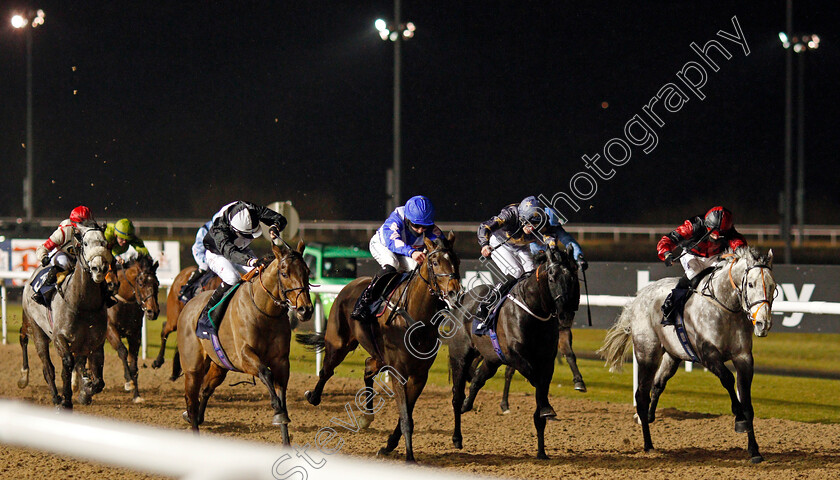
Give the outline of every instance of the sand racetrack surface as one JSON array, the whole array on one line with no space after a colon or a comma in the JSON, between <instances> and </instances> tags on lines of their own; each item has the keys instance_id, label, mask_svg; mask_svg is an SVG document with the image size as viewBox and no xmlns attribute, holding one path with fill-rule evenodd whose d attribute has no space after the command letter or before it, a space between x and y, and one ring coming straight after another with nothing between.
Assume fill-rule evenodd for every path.
<instances>
[{"instance_id":1,"label":"sand racetrack surface","mask_svg":"<svg viewBox=\"0 0 840 480\"><path fill-rule=\"evenodd\" d=\"M480 391L474 411L463 415L464 450L456 450L451 443L452 425L450 390L428 385L415 408L414 452L420 464L497 477L529 478L646 478L665 479L840 478L840 425L806 424L777 419L755 419L757 442L766 461L755 466L748 462L746 434L735 434L733 417L689 413L671 409L661 411L651 429L656 451L643 453L641 429L633 422L631 405L588 401L583 394L578 400L553 399L552 403L558 414L557 421L547 422L546 447L550 460L536 460L536 437L532 419L535 404L532 395L512 394L510 415L501 415L498 408L500 393ZM89 406L76 405L76 412L181 430L188 428L180 416L184 409L183 378L175 382L168 381L170 359L161 370L141 368L140 384L145 403L133 404L128 393L123 391L122 367L113 352L107 352L105 373L106 387ZM280 429L271 425L272 414L266 390L261 384L230 386L233 382L251 379L243 374L230 374L210 400L202 433L280 444ZM321 406L311 407L303 398L303 392L315 385L315 376L292 373L289 390L292 443L299 445L312 441L320 427L331 426L330 417L346 418L344 407L362 385L361 379L333 378L327 385ZM79 479L102 478L156 478L135 472L4 445L0 449L0 478L56 478ZM52 407L38 357L30 344L30 386L20 391L16 385L20 369L19 345L0 346L0 397L21 399L34 404ZM373 460L397 422L397 407L391 399L369 429L354 433L337 427L344 442L340 453ZM374 461L404 461L403 441L391 456ZM312 471L309 478L318 479L317 471Z\"/></svg>"}]
</instances>

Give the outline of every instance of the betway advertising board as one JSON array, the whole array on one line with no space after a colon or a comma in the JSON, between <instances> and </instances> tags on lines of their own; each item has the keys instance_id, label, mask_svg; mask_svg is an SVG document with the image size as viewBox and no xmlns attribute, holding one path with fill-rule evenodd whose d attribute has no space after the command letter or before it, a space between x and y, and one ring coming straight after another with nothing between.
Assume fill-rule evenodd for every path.
<instances>
[{"instance_id":1,"label":"betway advertising board","mask_svg":"<svg viewBox=\"0 0 840 480\"><path fill-rule=\"evenodd\" d=\"M35 256L35 251L39 245L43 244L44 239L12 239L0 242L0 272L7 271L26 272L34 270L39 264ZM145 244L152 258L160 263L157 272L158 278L174 278L180 271L180 264L179 241L146 241ZM20 286L24 284L22 280L9 281L11 285ZM129 249L130 253L134 249Z\"/></svg>"},{"instance_id":2,"label":"betway advertising board","mask_svg":"<svg viewBox=\"0 0 840 480\"><path fill-rule=\"evenodd\" d=\"M773 276L777 283L776 301L813 301L840 302L840 266L801 265L774 265ZM637 290L649 283L665 277L679 277L683 272L679 266L665 267L663 263L590 262L590 266L586 273L590 294L628 296L633 296ZM840 333L840 316L796 313L774 314L773 332L834 333ZM489 283L490 274L484 263L474 259L461 259L462 283L463 287L472 287L479 283ZM596 307L591 307L593 328L609 328L616 321L621 309L617 307ZM575 318L575 327L588 327L586 305L582 305ZM370 275L379 269L373 260L367 264L359 266L359 274ZM585 297L585 289L581 284L581 295Z\"/></svg>"}]
</instances>

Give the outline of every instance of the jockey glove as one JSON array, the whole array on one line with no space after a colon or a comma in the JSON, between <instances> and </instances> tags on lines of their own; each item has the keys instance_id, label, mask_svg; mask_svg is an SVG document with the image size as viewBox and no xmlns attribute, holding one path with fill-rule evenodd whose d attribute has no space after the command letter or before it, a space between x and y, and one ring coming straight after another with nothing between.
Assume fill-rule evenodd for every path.
<instances>
[{"instance_id":1,"label":"jockey glove","mask_svg":"<svg viewBox=\"0 0 840 480\"><path fill-rule=\"evenodd\" d=\"M270 236L275 236L279 239L281 230L277 225L272 225L269 229Z\"/></svg>"},{"instance_id":2,"label":"jockey glove","mask_svg":"<svg viewBox=\"0 0 840 480\"><path fill-rule=\"evenodd\" d=\"M673 255L671 252L669 252L664 255L665 261L665 265L669 267L673 264L674 260Z\"/></svg>"},{"instance_id":3,"label":"jockey glove","mask_svg":"<svg viewBox=\"0 0 840 480\"><path fill-rule=\"evenodd\" d=\"M580 269L584 271L588 269L588 263L581 254L578 258L577 262Z\"/></svg>"},{"instance_id":4,"label":"jockey glove","mask_svg":"<svg viewBox=\"0 0 840 480\"><path fill-rule=\"evenodd\" d=\"M44 256L46 257L42 258L41 263L42 266L47 266L50 262L50 257L48 256Z\"/></svg>"}]
</instances>

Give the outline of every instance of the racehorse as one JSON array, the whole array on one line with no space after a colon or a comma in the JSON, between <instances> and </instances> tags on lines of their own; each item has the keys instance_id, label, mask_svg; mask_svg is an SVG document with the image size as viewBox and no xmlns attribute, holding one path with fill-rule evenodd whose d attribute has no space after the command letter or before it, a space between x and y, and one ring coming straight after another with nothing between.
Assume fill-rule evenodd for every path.
<instances>
[{"instance_id":1,"label":"racehorse","mask_svg":"<svg viewBox=\"0 0 840 480\"><path fill-rule=\"evenodd\" d=\"M463 308L456 316L464 328L459 328L449 341L450 367L452 378L454 425L452 440L456 448L463 448L461 428L461 414L471 410L477 393L502 364L510 365L522 373L535 388L536 408L533 417L538 439L538 458L547 460L544 444L544 432L547 418L557 416L548 399L548 391L553 374L560 328L570 328L579 303L580 292L577 276L577 264L572 260L571 249L566 251L549 248L533 273L525 277L513 287L506 302L500 307L496 329L500 354L496 351L489 336L476 336L471 331L471 320L481 298L487 294L489 286L480 285L464 296ZM469 368L474 359L481 357L482 361L470 380ZM469 396L465 399L464 389L467 380L471 381Z\"/></svg>"},{"instance_id":2,"label":"racehorse","mask_svg":"<svg viewBox=\"0 0 840 480\"><path fill-rule=\"evenodd\" d=\"M558 350L556 357L558 364L562 363L564 357L573 375L573 381L574 389L583 393L587 391L586 386L576 362L576 356L572 348L572 335L571 328L563 328L561 327L559 331ZM505 382L502 399L500 403L500 409L503 414L510 414L508 399L510 386L515 370L513 366L507 365L505 369Z\"/></svg>"},{"instance_id":3,"label":"racehorse","mask_svg":"<svg viewBox=\"0 0 840 480\"><path fill-rule=\"evenodd\" d=\"M226 355L227 362L219 358L221 349L216 349L210 340L199 339L195 333L199 314L212 293L203 292L187 303L178 318L178 340L180 361L173 359L174 365L184 368L186 409L184 416L195 432L203 422L208 400L217 386L222 383L228 371L224 363L239 371L258 377L267 386L274 411L273 424L280 425L284 444L290 445L288 430L289 419L286 402L286 391L289 375L289 353L291 334L289 319L290 313L302 321L308 321L314 310L309 293L309 270L303 258L304 243L300 241L295 251L278 238L272 245L273 258L268 266L260 266L248 281L243 281L233 294L219 326L218 342Z\"/></svg>"},{"instance_id":4,"label":"racehorse","mask_svg":"<svg viewBox=\"0 0 840 480\"><path fill-rule=\"evenodd\" d=\"M108 320L106 339L117 352L124 366L125 390L133 392L133 403L143 402L139 392L137 358L141 342L143 318L149 321L157 319L160 309L158 302L159 282L156 276L157 263L148 256L142 255L136 259L109 272L106 281L110 283L120 283L116 295L118 302L107 310ZM121 338L127 338L128 348L123 344Z\"/></svg>"},{"instance_id":5,"label":"racehorse","mask_svg":"<svg viewBox=\"0 0 840 480\"><path fill-rule=\"evenodd\" d=\"M177 330L178 322L178 317L185 304L179 299L181 289L193 273L197 270L197 266L193 265L182 269L175 278L168 292L166 306L166 314L167 320L161 325L161 345L159 353L152 363L152 368L158 368L163 365L167 339L170 334ZM221 284L221 280L218 276L214 276L206 284L202 286L202 291L213 291ZM171 378L172 381L176 380L177 376Z\"/></svg>"},{"instance_id":6,"label":"racehorse","mask_svg":"<svg viewBox=\"0 0 840 480\"><path fill-rule=\"evenodd\" d=\"M732 412L735 416L735 432L748 433L748 450L752 463L762 462L753 428L754 413L751 401L751 384L753 375L752 335L764 338L772 326L771 310L776 284L772 276L772 250L764 257L755 248L743 247L732 253L724 254L710 275L699 284L697 293L691 296L686 303L683 317L688 342L682 343L674 326L662 326L661 305L677 282L677 278L664 278L642 288L622 312L614 326L608 332L600 352L611 370L619 370L632 345L638 365L639 374L636 395L636 418L642 427L645 452L653 449L649 426L655 419L656 406L668 380L676 373L681 362L695 359L718 377L730 396ZM735 379L725 364L731 360L737 373L737 394L735 388Z\"/></svg>"},{"instance_id":7,"label":"racehorse","mask_svg":"<svg viewBox=\"0 0 840 480\"><path fill-rule=\"evenodd\" d=\"M370 282L371 277L361 277L346 285L337 296L331 309L325 332L318 334L299 334L296 339L300 343L325 350L324 363L314 390L305 392L306 399L313 405L318 405L325 385L344 358L361 343L363 348L372 355L379 350L386 365L381 365L372 357L366 360L364 382L368 393L372 393L374 378L380 371L390 372L394 389L389 394L396 393L399 410L399 420L385 447L379 450L379 454L388 454L396 448L401 436L405 436L406 462L415 462L412 442L414 406L426 383L429 369L434 361L440 342L435 319L440 320L440 315L436 315L443 307L454 302L460 289L459 260L453 249L455 235L451 232L447 238L440 237L434 241L425 240L426 258L415 270L410 279L397 287L379 320L374 326L377 333L374 345L370 343L363 331L368 326L350 317L356 301ZM374 420L373 395L368 395L365 409L359 423L364 429ZM385 403L379 398L380 407Z\"/></svg>"},{"instance_id":8,"label":"racehorse","mask_svg":"<svg viewBox=\"0 0 840 480\"><path fill-rule=\"evenodd\" d=\"M82 373L83 383L79 396L79 403L89 404L93 395L103 389L102 367L104 363L104 346L107 321L104 292L100 284L104 281L112 256L107 248L102 227L93 222L85 222L77 226L78 233L73 248L78 254L75 267L53 295L50 310L32 300L31 281L42 268L37 268L24 288L23 295L22 331L21 343L23 362L22 375L18 382L20 389L28 385L28 356L27 351L28 337L32 337L43 366L44 377L51 391L53 403L67 409L72 409L72 392L71 379L74 368ZM54 342L62 363L62 395L58 394L55 382L55 369L50 359L49 342ZM88 377L86 366L88 357L93 367Z\"/></svg>"}]
</instances>

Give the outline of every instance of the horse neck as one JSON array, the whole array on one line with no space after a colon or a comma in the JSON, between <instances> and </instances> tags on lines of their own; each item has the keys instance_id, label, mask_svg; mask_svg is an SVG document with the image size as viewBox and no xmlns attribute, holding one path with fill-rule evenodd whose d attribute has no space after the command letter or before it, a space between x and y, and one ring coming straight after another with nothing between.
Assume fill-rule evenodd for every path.
<instances>
[{"instance_id":1,"label":"horse neck","mask_svg":"<svg viewBox=\"0 0 840 480\"><path fill-rule=\"evenodd\" d=\"M124 281L120 281L120 285L118 293L121 297L129 301L133 300L136 294L135 290L136 288L136 278L139 273L139 269L136 264L128 269L122 269ZM119 274L117 278L119 279Z\"/></svg>"},{"instance_id":2,"label":"horse neck","mask_svg":"<svg viewBox=\"0 0 840 480\"><path fill-rule=\"evenodd\" d=\"M101 290L101 285L94 282L90 273L84 269L81 258L77 258L74 273L68 280L64 294L64 298L66 303L74 305L83 309L93 309L103 304L103 300Z\"/></svg>"},{"instance_id":3,"label":"horse neck","mask_svg":"<svg viewBox=\"0 0 840 480\"><path fill-rule=\"evenodd\" d=\"M534 312L543 316L549 316L553 311L551 307L551 303L547 300L551 298L548 283L548 275L546 271L545 264L540 264L531 276L524 282L520 288L524 290L524 298L525 302ZM538 271L542 267L543 273L539 279Z\"/></svg>"},{"instance_id":4,"label":"horse neck","mask_svg":"<svg viewBox=\"0 0 840 480\"><path fill-rule=\"evenodd\" d=\"M706 281L706 283L712 282L711 286L715 296L723 303L731 308L740 308L739 288L746 269L746 260L735 258L734 263L730 262L726 264L714 275L709 277ZM735 288L732 285L734 282Z\"/></svg>"},{"instance_id":5,"label":"horse neck","mask_svg":"<svg viewBox=\"0 0 840 480\"><path fill-rule=\"evenodd\" d=\"M428 267L425 261L418 270L416 275L404 288L408 290L405 294L406 298L406 309L408 313L416 321L421 321L425 322L431 319L434 314L437 310L436 305L436 298L431 293L429 289L432 288L429 284L433 282L434 276L430 279L419 278L424 272L428 273Z\"/></svg>"},{"instance_id":6,"label":"horse neck","mask_svg":"<svg viewBox=\"0 0 840 480\"><path fill-rule=\"evenodd\" d=\"M280 305L276 305L274 300L266 291L270 292L276 298L281 299L283 294L279 292L278 285L279 281L278 268L279 270L279 261L274 261L251 279L250 286L253 302L261 311L273 316L279 316L287 308L286 303ZM276 295L275 290L278 290Z\"/></svg>"}]
</instances>

